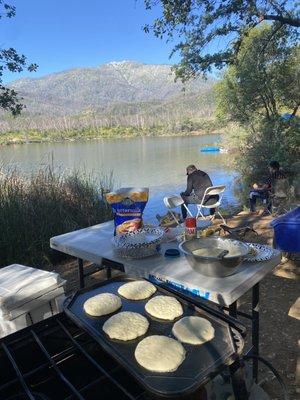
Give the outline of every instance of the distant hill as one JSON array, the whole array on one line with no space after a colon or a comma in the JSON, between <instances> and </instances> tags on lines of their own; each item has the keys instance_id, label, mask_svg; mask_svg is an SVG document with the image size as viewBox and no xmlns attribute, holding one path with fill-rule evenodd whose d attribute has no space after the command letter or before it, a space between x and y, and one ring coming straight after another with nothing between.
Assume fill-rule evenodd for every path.
<instances>
[{"instance_id":1,"label":"distant hill","mask_svg":"<svg viewBox=\"0 0 300 400\"><path fill-rule=\"evenodd\" d=\"M211 78L205 79L200 77L184 85L179 81L174 81L175 77L170 65L153 65L140 63L133 61L122 61L112 62L91 68L77 68L52 74L39 78L27 78L14 81L9 86L17 91L26 107L19 118L12 119L8 113L2 113L0 120L0 131L16 131L32 129L43 130L56 129L54 130L85 128L89 126L121 126L150 127L160 125L176 126L181 120L210 118L214 109L214 101L212 88L215 81Z\"/></svg>"},{"instance_id":2,"label":"distant hill","mask_svg":"<svg viewBox=\"0 0 300 400\"><path fill-rule=\"evenodd\" d=\"M17 80L10 85L23 97L29 111L37 112L42 111L55 112L60 111L67 114L80 112L85 109L102 110L113 104L122 103L135 103L156 101L165 102L179 95L183 95L183 85L179 82L174 82L174 76L169 65L151 65L130 61L123 61L119 62L112 62L92 68L78 68L49 75L39 78ZM203 94L211 90L212 80L205 80L199 78L187 84L185 90L185 94Z\"/></svg>"}]
</instances>

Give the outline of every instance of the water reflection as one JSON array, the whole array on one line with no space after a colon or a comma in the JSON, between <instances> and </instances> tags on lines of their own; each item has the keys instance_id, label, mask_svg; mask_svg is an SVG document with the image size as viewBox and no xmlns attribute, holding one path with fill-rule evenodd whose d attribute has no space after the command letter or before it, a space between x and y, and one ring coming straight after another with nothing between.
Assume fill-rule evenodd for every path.
<instances>
[{"instance_id":1,"label":"water reflection","mask_svg":"<svg viewBox=\"0 0 300 400\"><path fill-rule=\"evenodd\" d=\"M236 173L226 167L226 160L229 154L211 153L200 153L201 147L216 145L220 139L219 135L204 135L206 136L155 138L143 138L89 141L41 144L16 145L1 147L0 152L1 162L5 164L16 164L26 173L37 169L41 163L48 164L53 158L54 163L68 169L76 168L99 174L113 172L115 180L122 186L146 186L150 188L150 200L146 209L146 215L153 215L165 212L162 200L164 196L178 193L185 189L186 178L185 169L188 164L194 164L199 168L207 172L211 177L214 184L225 184L227 188L224 198L224 203L235 203L233 192L233 179Z\"/></svg>"}]
</instances>

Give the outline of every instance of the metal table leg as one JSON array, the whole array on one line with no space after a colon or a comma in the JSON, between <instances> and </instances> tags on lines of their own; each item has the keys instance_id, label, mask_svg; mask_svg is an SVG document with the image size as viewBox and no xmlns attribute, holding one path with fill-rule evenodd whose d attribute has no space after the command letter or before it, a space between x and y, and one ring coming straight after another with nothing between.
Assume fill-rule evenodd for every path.
<instances>
[{"instance_id":1,"label":"metal table leg","mask_svg":"<svg viewBox=\"0 0 300 400\"><path fill-rule=\"evenodd\" d=\"M235 318L239 315L251 319L252 323L252 346L250 354L257 356L259 355L259 283L258 283L252 287L252 312L251 316L244 313L237 312L237 302L235 302L229 306L228 311L229 309L229 315ZM253 380L257 383L258 377L258 360L255 358L252 365L252 372Z\"/></svg>"},{"instance_id":2,"label":"metal table leg","mask_svg":"<svg viewBox=\"0 0 300 400\"><path fill-rule=\"evenodd\" d=\"M255 357L259 355L259 283L257 283L252 289L252 344L253 346L252 353ZM257 382L258 376L258 360L254 358L253 363L253 378L255 382Z\"/></svg>"},{"instance_id":3,"label":"metal table leg","mask_svg":"<svg viewBox=\"0 0 300 400\"><path fill-rule=\"evenodd\" d=\"M120 272L124 272L124 265L120 263L115 262L108 259L103 258L102 261L102 266L106 268L107 278L108 279L110 279L112 275L112 269L122 271Z\"/></svg>"},{"instance_id":4,"label":"metal table leg","mask_svg":"<svg viewBox=\"0 0 300 400\"><path fill-rule=\"evenodd\" d=\"M92 270L93 271L88 271L84 274L83 264L83 260L79 258L77 259L78 263L78 273L79 285L80 289L85 287L85 285L84 278L90 276L99 271L106 269L107 280L108 279L110 279L112 275L112 269L115 269L124 272L124 268L123 264L118 263L105 259L103 259L101 265L93 265L97 267Z\"/></svg>"},{"instance_id":5,"label":"metal table leg","mask_svg":"<svg viewBox=\"0 0 300 400\"><path fill-rule=\"evenodd\" d=\"M83 264L83 260L79 258L77 259L78 263L78 272L79 284L80 290L82 287L83 289L85 285L84 283L84 279Z\"/></svg>"},{"instance_id":6,"label":"metal table leg","mask_svg":"<svg viewBox=\"0 0 300 400\"><path fill-rule=\"evenodd\" d=\"M234 394L234 398L237 400L246 400L249 398L249 394L246 385L245 373L244 368L241 364L239 359L237 359L230 367L229 365L229 369L231 380L231 382Z\"/></svg>"},{"instance_id":7,"label":"metal table leg","mask_svg":"<svg viewBox=\"0 0 300 400\"><path fill-rule=\"evenodd\" d=\"M236 301L230 305L229 308L229 315L235 318L237 318L237 301Z\"/></svg>"}]
</instances>

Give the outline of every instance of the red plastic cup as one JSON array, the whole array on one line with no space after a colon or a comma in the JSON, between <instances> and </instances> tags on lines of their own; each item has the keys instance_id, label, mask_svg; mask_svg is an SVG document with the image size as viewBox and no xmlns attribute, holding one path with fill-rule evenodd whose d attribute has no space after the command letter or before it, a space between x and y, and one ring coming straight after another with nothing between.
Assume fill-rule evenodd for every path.
<instances>
[{"instance_id":1,"label":"red plastic cup","mask_svg":"<svg viewBox=\"0 0 300 400\"><path fill-rule=\"evenodd\" d=\"M185 224L186 228L196 228L197 224L196 226L196 218L194 217L187 217L185 220Z\"/></svg>"},{"instance_id":2,"label":"red plastic cup","mask_svg":"<svg viewBox=\"0 0 300 400\"><path fill-rule=\"evenodd\" d=\"M196 238L197 234L196 223L196 218L194 217L187 217L185 221L185 238L186 240L190 240Z\"/></svg>"}]
</instances>

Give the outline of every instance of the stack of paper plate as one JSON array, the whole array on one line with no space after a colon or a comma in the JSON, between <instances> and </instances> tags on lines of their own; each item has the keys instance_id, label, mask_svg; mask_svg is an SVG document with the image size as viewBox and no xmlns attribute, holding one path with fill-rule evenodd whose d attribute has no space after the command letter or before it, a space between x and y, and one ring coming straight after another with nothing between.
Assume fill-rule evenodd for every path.
<instances>
[{"instance_id":1,"label":"stack of paper plate","mask_svg":"<svg viewBox=\"0 0 300 400\"><path fill-rule=\"evenodd\" d=\"M122 235L118 235L114 237L112 242L115 250L118 255L123 258L142 258L154 255L158 252L159 246L163 239L165 231L161 228L154 228L150 227L148 228L144 228L131 232L126 233Z\"/></svg>"},{"instance_id":2,"label":"stack of paper plate","mask_svg":"<svg viewBox=\"0 0 300 400\"><path fill-rule=\"evenodd\" d=\"M272 248L268 246L262 244L252 243L246 243L249 247L249 252L244 258L245 261L252 262L256 262L269 260L273 256L274 252Z\"/></svg>"}]
</instances>

